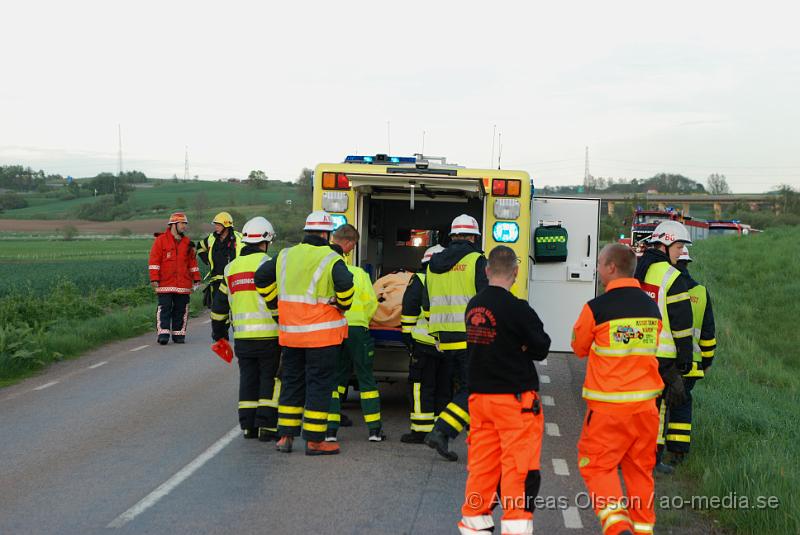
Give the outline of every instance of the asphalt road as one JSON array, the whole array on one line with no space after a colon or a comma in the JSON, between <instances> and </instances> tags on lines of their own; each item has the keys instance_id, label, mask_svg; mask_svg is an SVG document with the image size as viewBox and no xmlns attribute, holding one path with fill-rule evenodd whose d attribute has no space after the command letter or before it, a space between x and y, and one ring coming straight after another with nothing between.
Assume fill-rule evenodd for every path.
<instances>
[{"instance_id":1,"label":"asphalt road","mask_svg":"<svg viewBox=\"0 0 800 535\"><path fill-rule=\"evenodd\" d=\"M344 405L356 425L339 431L342 454L332 457L306 457L301 450L288 455L275 452L273 445L241 438L237 431L237 368L224 363L209 351L209 320L201 317L191 322L186 345L156 346L153 334L110 345L77 360L52 366L46 373L0 391L0 534L76 534L349 533L455 533L464 496L466 447L462 436L454 446L461 459L451 464L425 446L400 444L399 437L407 428L407 407L403 384L381 384L384 424L390 440L370 444L356 402ZM569 355L555 354L539 367L547 426L542 458L542 501L534 519L535 532L548 534L599 532L593 512L580 508L584 488L576 469L576 445L583 411L579 393L583 375L582 363Z\"/></svg>"}]
</instances>

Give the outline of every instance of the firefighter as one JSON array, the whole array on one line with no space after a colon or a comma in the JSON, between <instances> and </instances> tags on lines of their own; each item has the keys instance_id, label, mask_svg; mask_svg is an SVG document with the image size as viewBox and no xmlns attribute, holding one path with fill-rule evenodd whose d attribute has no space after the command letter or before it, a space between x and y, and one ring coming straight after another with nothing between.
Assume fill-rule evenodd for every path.
<instances>
[{"instance_id":1,"label":"firefighter","mask_svg":"<svg viewBox=\"0 0 800 535\"><path fill-rule=\"evenodd\" d=\"M501 533L511 535L533 534L533 509L540 485L540 459L544 421L542 406L538 393L539 385L538 375L533 362L547 358L551 341L536 313L527 302L516 297L510 291L519 272L518 259L512 248L497 245L490 253L486 270L489 285L469 301L466 310L466 335L468 347L468 373L470 428L468 440L468 474L461 520L458 525L460 533L488 535L493 532L492 510L496 504L495 497L503 509Z\"/></svg>"},{"instance_id":2,"label":"firefighter","mask_svg":"<svg viewBox=\"0 0 800 535\"><path fill-rule=\"evenodd\" d=\"M670 408L665 440L667 450L671 456L669 464L674 467L682 463L689 451L691 442L693 402L691 393L697 381L705 377L705 373L712 365L716 346L714 317L710 297L707 288L693 279L688 270L688 263L692 261L687 248L684 247L676 266L681 272L687 284L693 315L693 359L692 368L684 377L686 396L686 403Z\"/></svg>"},{"instance_id":3,"label":"firefighter","mask_svg":"<svg viewBox=\"0 0 800 535\"><path fill-rule=\"evenodd\" d=\"M368 441L380 442L386 439L382 429L379 392L373 371L374 343L369 333L369 324L378 306L378 302L370 277L362 268L348 264L347 268L352 275L355 291L350 309L344 313L348 324L348 337L343 341L337 362L336 377L336 387L332 393L331 405L328 417L328 428L326 434L326 442L336 442L340 420L342 397L345 396L353 369L359 386L360 402L364 419L368 429ZM356 228L349 224L343 224L333 233L331 246L335 251L344 256L349 255L356 245L360 237Z\"/></svg>"},{"instance_id":4,"label":"firefighter","mask_svg":"<svg viewBox=\"0 0 800 535\"><path fill-rule=\"evenodd\" d=\"M661 314L663 327L659 342L658 353L660 372L665 384L664 395L658 400L661 422L658 440L656 471L666 474L672 473L673 468L662 461L665 438L664 429L669 408L685 404L686 394L682 375L691 371L693 358L692 329L693 320L691 303L686 282L674 265L682 252L684 245L691 244L689 233L682 223L671 220L660 223L655 229L648 243L648 247L636 267L635 278L639 280L641 287L657 304Z\"/></svg>"},{"instance_id":5,"label":"firefighter","mask_svg":"<svg viewBox=\"0 0 800 535\"><path fill-rule=\"evenodd\" d=\"M456 461L459 456L448 448L449 441L457 436L470 422L468 408L466 327L464 317L468 301L488 285L485 269L486 261L479 246L480 231L477 221L469 215L463 214L453 219L450 232L451 241L447 248L431 259L426 270L426 291L423 295L423 309L428 320L428 331L437 339L438 349L443 351L444 366L452 366L454 382L458 382L453 398L440 413L432 431L425 436L425 443L449 461Z\"/></svg>"},{"instance_id":6,"label":"firefighter","mask_svg":"<svg viewBox=\"0 0 800 535\"><path fill-rule=\"evenodd\" d=\"M420 271L411 278L403 296L401 318L402 334L404 343L409 352L410 358L408 383L409 387L410 417L410 432L402 435L400 440L405 443L422 444L426 435L433 430L435 415L443 410L452 397L452 370L443 365L442 353L436 348L436 340L428 333L428 325L421 308L425 284L425 270L431 258L445 249L440 245L434 245L426 250L422 258Z\"/></svg>"},{"instance_id":7,"label":"firefighter","mask_svg":"<svg viewBox=\"0 0 800 535\"><path fill-rule=\"evenodd\" d=\"M653 470L656 462L656 444L659 425L659 413L656 402L664 386L659 370L662 359L658 357L662 322L659 307L641 288L639 281L633 277L637 258L630 248L621 244L611 244L604 247L598 258L598 274L606 292L585 304L573 328L572 350L579 357L588 359L582 395L588 405L578 446L578 465L602 528L603 535L632 534L653 534L655 522ZM626 489L624 494L617 469L621 469ZM674 365L674 358L665 358L670 365Z\"/></svg>"},{"instance_id":8,"label":"firefighter","mask_svg":"<svg viewBox=\"0 0 800 535\"><path fill-rule=\"evenodd\" d=\"M237 257L225 266L211 311L213 340L228 339L229 326L233 326L234 350L238 361L240 374L238 412L240 425L245 438L257 438L264 443L275 439L277 434L277 411L280 382L275 379L280 357L277 323L254 284L254 273L259 266L271 259L266 253L275 236L274 228L268 220L259 216L248 221L243 228L242 248Z\"/></svg>"},{"instance_id":9,"label":"firefighter","mask_svg":"<svg viewBox=\"0 0 800 535\"><path fill-rule=\"evenodd\" d=\"M222 282L224 269L227 264L239 255L244 244L242 234L235 230L232 216L227 212L219 212L212 221L214 231L205 238L197 243L198 257L209 267L209 271L205 278L208 283L204 292L204 305L211 308L216 294Z\"/></svg>"},{"instance_id":10,"label":"firefighter","mask_svg":"<svg viewBox=\"0 0 800 535\"><path fill-rule=\"evenodd\" d=\"M167 345L171 336L174 343L184 344L188 321L190 295L200 282L200 276L194 245L185 234L188 224L188 220L184 212L176 212L171 214L166 232L154 234L155 238L149 257L149 275L151 285L158 295L157 322L157 342L162 345Z\"/></svg>"},{"instance_id":11,"label":"firefighter","mask_svg":"<svg viewBox=\"0 0 800 535\"><path fill-rule=\"evenodd\" d=\"M347 322L343 314L350 308L354 294L353 277L339 254L330 248L329 239L334 227L330 214L319 209L307 217L304 228L305 235L301 243L281 251L275 259L265 262L255 272L255 284L270 309L279 311L279 343L282 348L282 382L278 411L278 450L287 453L292 451L294 437L301 435L306 441L306 455L330 455L339 453L338 443L325 441L331 397L336 382L335 371L341 343L347 336Z\"/></svg>"}]
</instances>

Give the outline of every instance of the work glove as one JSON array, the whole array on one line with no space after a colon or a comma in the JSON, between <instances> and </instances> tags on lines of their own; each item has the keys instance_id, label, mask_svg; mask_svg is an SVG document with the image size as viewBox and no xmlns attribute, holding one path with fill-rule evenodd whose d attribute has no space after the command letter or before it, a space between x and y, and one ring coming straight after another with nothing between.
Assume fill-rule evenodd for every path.
<instances>
[{"instance_id":1,"label":"work glove","mask_svg":"<svg viewBox=\"0 0 800 535\"><path fill-rule=\"evenodd\" d=\"M676 366L671 366L666 372L663 378L665 385L665 397L666 401L670 407L675 407L684 404L687 400L687 396L682 375Z\"/></svg>"},{"instance_id":2,"label":"work glove","mask_svg":"<svg viewBox=\"0 0 800 535\"><path fill-rule=\"evenodd\" d=\"M150 285L155 292L157 290L159 286L159 282L157 281L151 281Z\"/></svg>"}]
</instances>

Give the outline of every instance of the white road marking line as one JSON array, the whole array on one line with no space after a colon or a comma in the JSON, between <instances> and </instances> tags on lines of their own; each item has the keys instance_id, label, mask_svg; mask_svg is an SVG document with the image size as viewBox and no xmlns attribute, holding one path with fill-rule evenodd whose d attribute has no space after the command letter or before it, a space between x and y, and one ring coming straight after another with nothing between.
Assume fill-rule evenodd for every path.
<instances>
[{"instance_id":1,"label":"white road marking line","mask_svg":"<svg viewBox=\"0 0 800 535\"><path fill-rule=\"evenodd\" d=\"M541 382L546 384L551 382L550 379L550 377L546 375L542 375L541 374L540 379Z\"/></svg>"},{"instance_id":2,"label":"white road marking line","mask_svg":"<svg viewBox=\"0 0 800 535\"><path fill-rule=\"evenodd\" d=\"M201 323L202 324L209 324L213 321L210 318L206 320Z\"/></svg>"},{"instance_id":3,"label":"white road marking line","mask_svg":"<svg viewBox=\"0 0 800 535\"><path fill-rule=\"evenodd\" d=\"M567 463L564 459L553 458L552 461L553 468L556 475L569 476L570 472Z\"/></svg>"},{"instance_id":4,"label":"white road marking line","mask_svg":"<svg viewBox=\"0 0 800 535\"><path fill-rule=\"evenodd\" d=\"M107 364L107 361L101 361L101 362L94 364L88 367L88 369L95 369Z\"/></svg>"},{"instance_id":5,"label":"white road marking line","mask_svg":"<svg viewBox=\"0 0 800 535\"><path fill-rule=\"evenodd\" d=\"M542 396L541 396L543 404L546 406L555 406L554 398L552 396L544 395Z\"/></svg>"},{"instance_id":6,"label":"white road marking line","mask_svg":"<svg viewBox=\"0 0 800 535\"><path fill-rule=\"evenodd\" d=\"M50 382L49 382L34 388L33 390L37 391L45 389L52 386L56 384L60 381L52 381Z\"/></svg>"},{"instance_id":7,"label":"white road marking line","mask_svg":"<svg viewBox=\"0 0 800 535\"><path fill-rule=\"evenodd\" d=\"M139 346L130 350L130 352L134 352L142 350L150 346L146 344L145 345Z\"/></svg>"},{"instance_id":8,"label":"white road marking line","mask_svg":"<svg viewBox=\"0 0 800 535\"><path fill-rule=\"evenodd\" d=\"M548 363L547 359L543 359L542 361L539 361L539 364L542 366L547 366L548 364Z\"/></svg>"},{"instance_id":9,"label":"white road marking line","mask_svg":"<svg viewBox=\"0 0 800 535\"><path fill-rule=\"evenodd\" d=\"M571 506L561 510L564 522L565 527L569 529L582 529L583 527L578 508L574 506Z\"/></svg>"},{"instance_id":10,"label":"white road marking line","mask_svg":"<svg viewBox=\"0 0 800 535\"><path fill-rule=\"evenodd\" d=\"M549 436L559 437L560 436L560 430L558 424L554 423L545 423L546 434Z\"/></svg>"},{"instance_id":11,"label":"white road marking line","mask_svg":"<svg viewBox=\"0 0 800 535\"><path fill-rule=\"evenodd\" d=\"M241 433L240 426L236 426L192 461L132 507L118 517L106 527L110 528L120 528L163 498L215 456Z\"/></svg>"}]
</instances>

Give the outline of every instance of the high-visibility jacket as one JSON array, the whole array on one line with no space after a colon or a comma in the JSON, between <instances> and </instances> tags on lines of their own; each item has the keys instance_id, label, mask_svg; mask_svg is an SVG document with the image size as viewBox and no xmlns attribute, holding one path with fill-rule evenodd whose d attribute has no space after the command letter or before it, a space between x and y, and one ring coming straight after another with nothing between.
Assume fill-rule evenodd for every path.
<instances>
[{"instance_id":1,"label":"high-visibility jacket","mask_svg":"<svg viewBox=\"0 0 800 535\"><path fill-rule=\"evenodd\" d=\"M477 252L471 252L466 255L448 271L444 273L435 273L428 267L426 275L426 284L429 303L428 328L429 333L434 334L445 332L452 333L466 333L465 316L466 308L469 301L477 292L475 281L476 264L481 255ZM466 349L466 337L463 342L454 342L452 347L439 346L444 350L451 349Z\"/></svg>"},{"instance_id":2,"label":"high-visibility jacket","mask_svg":"<svg viewBox=\"0 0 800 535\"><path fill-rule=\"evenodd\" d=\"M209 271L205 278L209 280L220 280L223 276L216 272L215 267L214 250L214 246L217 240L217 233L211 233L206 239L199 242L198 247L198 254L205 259L203 255L207 255L207 262L209 266ZM234 230L232 233L232 238L234 241L235 258L239 256L244 245L242 233Z\"/></svg>"},{"instance_id":3,"label":"high-visibility jacket","mask_svg":"<svg viewBox=\"0 0 800 535\"><path fill-rule=\"evenodd\" d=\"M278 325L260 293L256 289L254 278L255 271L264 263L271 259L266 253L260 252L238 257L225 266L223 282L220 286L220 292L227 295L230 313L229 313L235 339L273 339L278 337ZM224 320L228 315L221 314L216 310L212 310L212 320Z\"/></svg>"},{"instance_id":4,"label":"high-visibility jacket","mask_svg":"<svg viewBox=\"0 0 800 535\"><path fill-rule=\"evenodd\" d=\"M349 327L363 327L368 328L371 320L378 306L377 298L369 275L361 268L356 266L348 265L348 270L353 274L353 282L355 291L350 309L345 312L345 317Z\"/></svg>"},{"instance_id":5,"label":"high-visibility jacket","mask_svg":"<svg viewBox=\"0 0 800 535\"><path fill-rule=\"evenodd\" d=\"M347 337L347 322L341 310L334 305L337 299L332 277L332 270L335 263L342 260L340 255L327 246L316 246L306 243L302 243L287 249L283 249L278 255L276 271L278 296L277 300L279 315L279 341L281 346L299 348L308 348L338 345ZM347 306L351 306L353 293L351 288L348 298Z\"/></svg>"},{"instance_id":6,"label":"high-visibility jacket","mask_svg":"<svg viewBox=\"0 0 800 535\"><path fill-rule=\"evenodd\" d=\"M437 342L429 333L428 328L428 322L421 307L422 292L425 292L425 283L426 275L423 273L416 273L407 287L406 292L403 297L403 314L401 317L402 332L407 335L410 334L413 339L419 343L432 346ZM418 312L414 316L412 312ZM411 295L415 293L416 291L417 295Z\"/></svg>"},{"instance_id":7,"label":"high-visibility jacket","mask_svg":"<svg viewBox=\"0 0 800 535\"><path fill-rule=\"evenodd\" d=\"M692 337L692 328L677 331L671 329L670 320L667 308L669 304L691 299L687 291L674 295L668 295L672 286L681 275L680 271L666 262L658 262L651 265L647 271L643 281L641 287L657 304L661 315L663 328L659 340L657 358L677 358L676 338Z\"/></svg>"},{"instance_id":8,"label":"high-visibility jacket","mask_svg":"<svg viewBox=\"0 0 800 535\"><path fill-rule=\"evenodd\" d=\"M164 233L157 234L149 256L149 276L151 282L158 282L157 293L173 293L188 294L192 293L193 284L200 282L200 273L197 263L194 245L185 235L178 240L174 239L169 226Z\"/></svg>"},{"instance_id":9,"label":"high-visibility jacket","mask_svg":"<svg viewBox=\"0 0 800 535\"><path fill-rule=\"evenodd\" d=\"M636 412L654 407L652 400L661 394L664 384L659 374L657 357L659 334L663 334L658 306L641 290L639 282L632 278L623 278L610 282L604 294L588 302L584 307L573 329L572 349L578 357L589 357L582 395L590 409L602 412Z\"/></svg>"}]
</instances>

